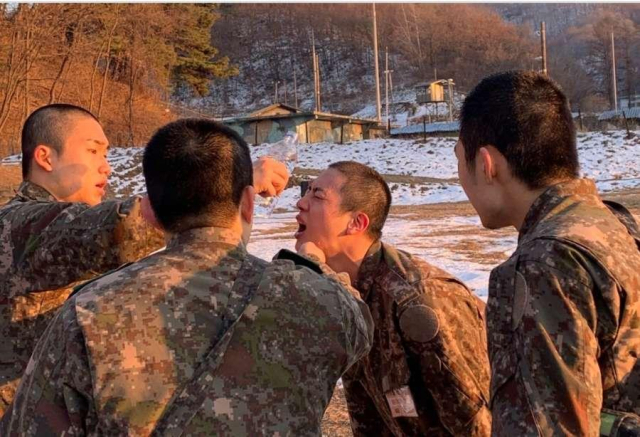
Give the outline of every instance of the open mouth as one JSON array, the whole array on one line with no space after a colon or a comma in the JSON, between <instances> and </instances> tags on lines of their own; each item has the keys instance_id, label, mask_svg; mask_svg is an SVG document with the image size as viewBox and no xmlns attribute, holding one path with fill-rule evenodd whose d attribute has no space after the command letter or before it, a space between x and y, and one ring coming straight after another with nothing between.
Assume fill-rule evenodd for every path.
<instances>
[{"instance_id":1,"label":"open mouth","mask_svg":"<svg viewBox=\"0 0 640 437\"><path fill-rule=\"evenodd\" d=\"M299 225L298 229L295 233L294 235L296 239L297 239L303 234L306 229L306 224L300 223L299 219L297 216L296 218L298 221Z\"/></svg>"}]
</instances>

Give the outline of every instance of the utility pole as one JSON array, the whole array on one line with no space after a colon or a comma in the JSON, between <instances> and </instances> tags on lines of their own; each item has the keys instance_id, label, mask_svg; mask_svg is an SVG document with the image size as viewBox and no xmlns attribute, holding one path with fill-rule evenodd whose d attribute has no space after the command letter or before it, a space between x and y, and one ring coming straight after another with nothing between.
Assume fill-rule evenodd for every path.
<instances>
[{"instance_id":1,"label":"utility pole","mask_svg":"<svg viewBox=\"0 0 640 437\"><path fill-rule=\"evenodd\" d=\"M317 99L318 111L322 111L322 106L321 87L320 66L319 59L319 55L316 53L315 55L316 69L317 92Z\"/></svg>"},{"instance_id":2,"label":"utility pole","mask_svg":"<svg viewBox=\"0 0 640 437\"><path fill-rule=\"evenodd\" d=\"M449 121L453 123L453 87L454 83L452 78L447 80L448 85L449 101Z\"/></svg>"},{"instance_id":3,"label":"utility pole","mask_svg":"<svg viewBox=\"0 0 640 437\"><path fill-rule=\"evenodd\" d=\"M385 72L384 70L385 78L385 98L386 120L388 126L389 124L389 92L391 85L391 74L394 70L389 70L389 66L388 47L386 47L385 64Z\"/></svg>"},{"instance_id":4,"label":"utility pole","mask_svg":"<svg viewBox=\"0 0 640 437\"><path fill-rule=\"evenodd\" d=\"M378 48L377 33L376 14L375 3L372 4L373 10L373 23L374 45L375 73L376 91L376 106L377 120L379 124L381 121L381 99L380 94L379 71Z\"/></svg>"},{"instance_id":5,"label":"utility pole","mask_svg":"<svg viewBox=\"0 0 640 437\"><path fill-rule=\"evenodd\" d=\"M320 112L321 110L320 92L319 65L319 59L316 53L315 48L315 43L314 34L312 30L312 54L313 60L314 82L314 87L315 109L316 112Z\"/></svg>"},{"instance_id":6,"label":"utility pole","mask_svg":"<svg viewBox=\"0 0 640 437\"><path fill-rule=\"evenodd\" d=\"M615 51L614 38L614 34L615 33L611 32L611 48L612 70L612 80L613 100L614 106L612 110L617 111L618 107L617 102L617 92L616 69Z\"/></svg>"},{"instance_id":7,"label":"utility pole","mask_svg":"<svg viewBox=\"0 0 640 437\"><path fill-rule=\"evenodd\" d=\"M547 63L546 42L546 26L545 21L541 22L541 44L542 66L542 72L544 75L548 75Z\"/></svg>"}]
</instances>

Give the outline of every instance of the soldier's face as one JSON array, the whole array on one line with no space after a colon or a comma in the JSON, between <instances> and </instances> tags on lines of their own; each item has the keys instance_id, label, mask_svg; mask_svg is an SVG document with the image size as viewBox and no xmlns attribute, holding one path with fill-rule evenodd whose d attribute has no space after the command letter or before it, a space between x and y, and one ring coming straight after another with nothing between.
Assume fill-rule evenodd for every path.
<instances>
[{"instance_id":1,"label":"soldier's face","mask_svg":"<svg viewBox=\"0 0 640 437\"><path fill-rule=\"evenodd\" d=\"M107 179L111 171L107 159L108 141L99 123L90 117L77 117L71 125L63 147L61 153L52 152L52 170L51 175L53 182L53 193L58 200L72 202L83 202L91 206L101 203L107 184Z\"/></svg>"},{"instance_id":2,"label":"soldier's face","mask_svg":"<svg viewBox=\"0 0 640 437\"><path fill-rule=\"evenodd\" d=\"M461 141L458 141L454 149L458 164L458 176L461 185L470 202L478 214L484 227L493 229L505 226L501 217L500 196L497 189L496 184L487 183L484 172L486 167L482 161L480 154L477 155L475 164L472 169L466 161L464 147Z\"/></svg>"},{"instance_id":3,"label":"soldier's face","mask_svg":"<svg viewBox=\"0 0 640 437\"><path fill-rule=\"evenodd\" d=\"M345 235L348 224L351 219L351 213L342 212L340 208L341 200L340 190L345 181L344 176L336 170L328 169L323 172L311 183L307 192L297 203L299 213L296 218L300 227L295 235L296 241L296 249L306 242L311 242L317 245L325 254L328 258L341 252L341 240Z\"/></svg>"}]
</instances>

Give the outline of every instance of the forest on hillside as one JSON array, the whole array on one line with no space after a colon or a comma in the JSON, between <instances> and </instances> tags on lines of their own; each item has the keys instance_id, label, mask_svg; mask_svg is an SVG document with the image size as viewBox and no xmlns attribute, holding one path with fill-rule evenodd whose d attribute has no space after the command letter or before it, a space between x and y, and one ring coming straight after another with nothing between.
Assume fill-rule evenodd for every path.
<instances>
[{"instance_id":1,"label":"forest on hillside","mask_svg":"<svg viewBox=\"0 0 640 437\"><path fill-rule=\"evenodd\" d=\"M319 55L323 110L351 114L375 102L372 5L368 4L88 4L9 4L0 4L0 157L18 150L20 127L28 114L45 103L64 102L78 104L94 112L100 118L112 143L120 145L141 145L157 127L177 117L206 115L218 118L244 114L279 100L308 109L313 108L312 46ZM637 78L640 59L640 5L574 4L376 4L381 80L382 84L387 54L394 99L409 99L416 85L433 79L453 78L458 92L466 92L485 75L505 69L540 69L539 21L546 20L549 75L563 86L575 110L598 111L611 107L611 32L615 35L616 72L619 98L638 94Z\"/></svg>"}]
</instances>

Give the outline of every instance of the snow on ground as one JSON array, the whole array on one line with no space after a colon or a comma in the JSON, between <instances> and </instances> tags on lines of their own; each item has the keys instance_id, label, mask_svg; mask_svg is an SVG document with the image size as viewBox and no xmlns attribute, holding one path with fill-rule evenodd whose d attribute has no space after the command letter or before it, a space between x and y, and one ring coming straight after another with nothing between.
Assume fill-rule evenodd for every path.
<instances>
[{"instance_id":1,"label":"snow on ground","mask_svg":"<svg viewBox=\"0 0 640 437\"><path fill-rule=\"evenodd\" d=\"M299 146L297 167L304 170L314 169L319 170L326 168L330 163L340 160L354 160L370 166L383 174L439 179L435 181L408 180L390 184L396 205L435 203L465 200L464 194L455 180L457 176L457 165L453 150L456 139L433 137L424 142L420 140L380 139L351 142L342 145L329 143L303 144ZM633 139L626 139L625 131L579 133L578 140L579 157L583 175L595 179L600 189L606 191L640 186L640 131L635 131ZM144 183L140 169L142 148L113 148L109 154L109 161L113 169L110 185L116 196L144 192ZM299 192L298 188L288 189L279 204L279 208L291 209ZM256 158L266 153L266 145L251 147L252 156ZM20 154L3 159L2 163L16 163L20 161Z\"/></svg>"},{"instance_id":2,"label":"snow on ground","mask_svg":"<svg viewBox=\"0 0 640 437\"><path fill-rule=\"evenodd\" d=\"M486 300L489 273L496 264L510 255L516 247L517 236L514 230L489 231L482 229L478 217L454 217L445 219L428 219L420 220L399 214L392 214L387 221L383 233L383 240L423 259L449 272L465 282L477 295ZM267 218L258 218L254 225L251 241L248 246L249 252L264 259L270 259L281 249L294 250L295 244L294 232L297 228L295 221L295 213L279 213ZM481 252L484 256L479 257Z\"/></svg>"}]
</instances>

